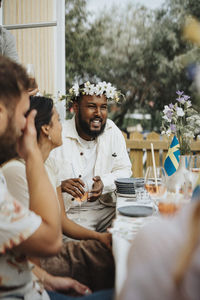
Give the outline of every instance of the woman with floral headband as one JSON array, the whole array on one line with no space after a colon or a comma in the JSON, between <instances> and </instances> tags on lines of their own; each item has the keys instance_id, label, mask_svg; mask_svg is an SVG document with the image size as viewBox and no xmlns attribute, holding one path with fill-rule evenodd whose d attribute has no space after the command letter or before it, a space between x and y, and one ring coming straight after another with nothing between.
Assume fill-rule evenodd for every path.
<instances>
[{"instance_id":1,"label":"woman with floral headband","mask_svg":"<svg viewBox=\"0 0 200 300\"><path fill-rule=\"evenodd\" d=\"M131 164L127 153L125 141L121 132L115 124L111 120L107 119L107 109L109 101L118 102L123 95L114 87L110 83L100 82L95 85L88 82L81 85L75 84L69 91L66 99L72 103L75 115L71 120L67 120L63 125L63 145L54 151L54 156L60 169L62 184L62 190L66 208L69 209L68 216L74 220L78 219L79 208L74 200L82 197L85 193L85 188L88 193L87 201L81 204L81 225L100 232L104 231L110 226L115 213L115 208L113 203L108 203L108 199L112 199L111 194L115 189L115 179L122 177L131 177Z\"/></svg>"}]
</instances>

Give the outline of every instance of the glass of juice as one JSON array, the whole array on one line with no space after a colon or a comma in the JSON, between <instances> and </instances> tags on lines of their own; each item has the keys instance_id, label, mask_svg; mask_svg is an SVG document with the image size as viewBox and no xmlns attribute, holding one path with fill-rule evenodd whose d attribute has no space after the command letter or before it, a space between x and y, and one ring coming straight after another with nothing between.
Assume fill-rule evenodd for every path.
<instances>
[{"instance_id":1,"label":"glass of juice","mask_svg":"<svg viewBox=\"0 0 200 300\"><path fill-rule=\"evenodd\" d=\"M144 184L145 182L145 188L154 202L156 203L156 200L160 198L164 198L166 194L166 175L165 171L163 167L156 167L154 171L154 168L151 166L147 168L145 175Z\"/></svg>"},{"instance_id":2,"label":"glass of juice","mask_svg":"<svg viewBox=\"0 0 200 300\"><path fill-rule=\"evenodd\" d=\"M184 195L176 193L171 192L167 192L165 197L158 199L157 202L158 209L160 213L160 214L165 215L172 215L176 213L183 205L185 203L184 200Z\"/></svg>"}]
</instances>

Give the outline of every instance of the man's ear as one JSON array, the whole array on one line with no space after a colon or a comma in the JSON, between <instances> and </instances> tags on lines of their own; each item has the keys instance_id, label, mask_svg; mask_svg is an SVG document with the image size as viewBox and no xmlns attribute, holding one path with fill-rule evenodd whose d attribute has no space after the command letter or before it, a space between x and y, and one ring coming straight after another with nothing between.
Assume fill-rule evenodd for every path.
<instances>
[{"instance_id":1,"label":"man's ear","mask_svg":"<svg viewBox=\"0 0 200 300\"><path fill-rule=\"evenodd\" d=\"M42 125L41 128L42 133L47 136L49 136L49 133L50 125Z\"/></svg>"}]
</instances>

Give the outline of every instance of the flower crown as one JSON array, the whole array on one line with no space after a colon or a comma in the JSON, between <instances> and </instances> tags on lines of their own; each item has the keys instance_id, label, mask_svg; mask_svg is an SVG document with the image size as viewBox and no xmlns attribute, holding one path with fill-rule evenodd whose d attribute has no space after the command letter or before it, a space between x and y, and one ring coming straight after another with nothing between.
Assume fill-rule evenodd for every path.
<instances>
[{"instance_id":1,"label":"flower crown","mask_svg":"<svg viewBox=\"0 0 200 300\"><path fill-rule=\"evenodd\" d=\"M96 96L100 96L104 94L108 100L114 100L115 102L119 102L120 98L123 97L124 99L124 95L118 90L113 86L112 87L111 83L106 83L105 81L101 82L98 82L96 85L91 83L88 80L87 82L81 85L81 87L76 83L69 89L69 93L67 96L68 100L72 102L77 100L77 97L79 97L82 95L88 95L92 96L95 94Z\"/></svg>"}]
</instances>

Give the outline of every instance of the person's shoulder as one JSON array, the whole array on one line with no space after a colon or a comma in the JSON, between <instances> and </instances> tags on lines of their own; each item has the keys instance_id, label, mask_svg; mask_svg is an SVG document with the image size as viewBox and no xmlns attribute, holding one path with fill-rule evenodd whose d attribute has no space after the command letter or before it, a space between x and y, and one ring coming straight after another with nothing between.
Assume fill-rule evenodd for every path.
<instances>
[{"instance_id":1,"label":"person's shoulder","mask_svg":"<svg viewBox=\"0 0 200 300\"><path fill-rule=\"evenodd\" d=\"M118 131L120 131L120 130L116 124L114 123L115 122L110 119L107 119L106 129L108 130L111 129Z\"/></svg>"},{"instance_id":2,"label":"person's shoulder","mask_svg":"<svg viewBox=\"0 0 200 300\"><path fill-rule=\"evenodd\" d=\"M25 165L22 159L12 159L8 161L3 164L1 168L3 172L4 171L10 169L14 167L21 168L21 169L25 169Z\"/></svg>"},{"instance_id":3,"label":"person's shoulder","mask_svg":"<svg viewBox=\"0 0 200 300\"><path fill-rule=\"evenodd\" d=\"M75 125L75 123L73 119L72 117L72 119L68 119L63 121L62 124L62 135L66 137L66 135L70 134L74 129Z\"/></svg>"},{"instance_id":4,"label":"person's shoulder","mask_svg":"<svg viewBox=\"0 0 200 300\"><path fill-rule=\"evenodd\" d=\"M45 167L48 169L50 169L54 171L54 172L57 171L58 167L57 168L56 160L53 156L49 156L45 162Z\"/></svg>"},{"instance_id":5,"label":"person's shoulder","mask_svg":"<svg viewBox=\"0 0 200 300\"><path fill-rule=\"evenodd\" d=\"M110 119L107 119L106 130L106 131L109 135L112 131L112 136L113 134L116 135L123 136L121 131L117 125Z\"/></svg>"}]
</instances>

